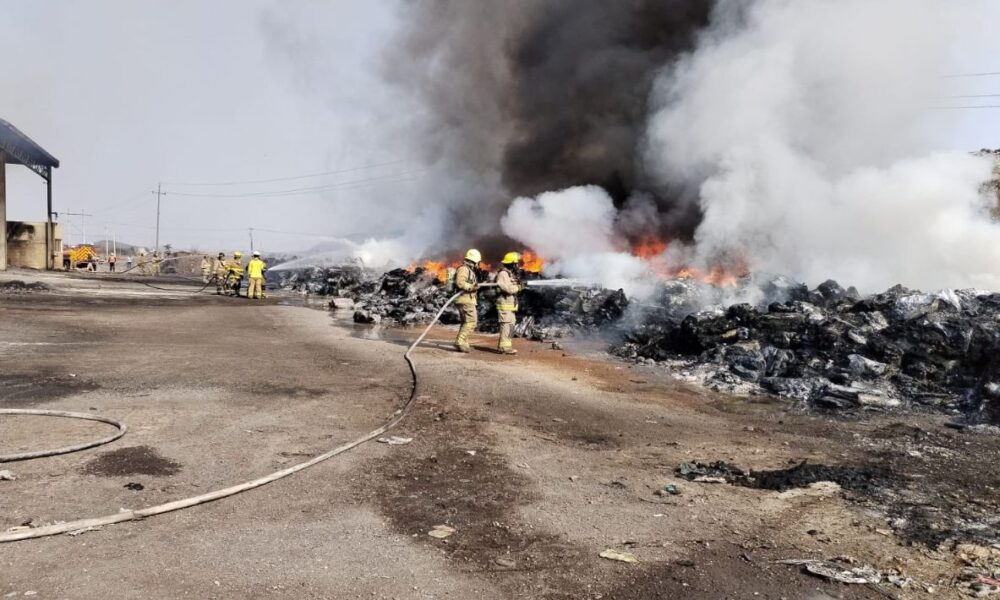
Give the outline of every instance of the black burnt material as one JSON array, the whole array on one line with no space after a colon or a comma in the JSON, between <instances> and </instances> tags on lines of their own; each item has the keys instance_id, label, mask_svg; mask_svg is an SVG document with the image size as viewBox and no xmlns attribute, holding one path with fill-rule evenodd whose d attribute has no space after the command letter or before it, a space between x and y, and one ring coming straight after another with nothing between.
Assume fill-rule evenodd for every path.
<instances>
[{"instance_id":1,"label":"black burnt material","mask_svg":"<svg viewBox=\"0 0 1000 600\"><path fill-rule=\"evenodd\" d=\"M276 272L274 283L283 289L346 299L353 303L354 321L361 323L381 323L399 325L411 325L429 322L455 291L452 283L440 281L436 274L419 267L415 269L394 269L379 275L355 265ZM519 294L518 326L515 335L540 340L547 340L573 335L583 330L592 330L618 321L628 308L628 301L623 291L567 286L529 287ZM479 293L479 331L495 333L499 327L494 303L497 293L494 288L483 288ZM451 307L440 318L444 324L458 323L458 313ZM481 282L489 281L489 273L480 270L477 274ZM526 280L537 279L537 274L525 273Z\"/></svg>"},{"instance_id":2,"label":"black burnt material","mask_svg":"<svg viewBox=\"0 0 1000 600\"><path fill-rule=\"evenodd\" d=\"M731 484L749 488L778 491L807 487L814 483L827 481L836 483L842 488L863 496L875 496L884 486L897 484L899 479L879 469L867 466L832 466L802 462L790 468L771 470L745 471L734 465L721 461L716 461L711 463L684 463L674 471L677 476L692 481L714 478L722 479Z\"/></svg>"},{"instance_id":3,"label":"black burnt material","mask_svg":"<svg viewBox=\"0 0 1000 600\"><path fill-rule=\"evenodd\" d=\"M740 304L685 314L681 311L652 312L611 351L620 357L644 361L680 360L706 374L706 384L731 389L755 390L800 400L818 409L845 410L920 406L948 413L969 415L970 422L1000 424L1000 294L959 289L926 294L899 286L863 299L854 291L829 280L810 292L802 286L784 285L784 301L758 305ZM660 299L661 307L672 301Z\"/></svg>"}]
</instances>

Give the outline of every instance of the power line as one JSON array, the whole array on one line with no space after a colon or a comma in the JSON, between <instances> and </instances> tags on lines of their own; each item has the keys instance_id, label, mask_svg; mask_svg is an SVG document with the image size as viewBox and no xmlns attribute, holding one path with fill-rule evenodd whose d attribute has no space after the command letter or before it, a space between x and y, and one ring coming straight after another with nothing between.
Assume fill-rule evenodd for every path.
<instances>
[{"instance_id":1,"label":"power line","mask_svg":"<svg viewBox=\"0 0 1000 600\"><path fill-rule=\"evenodd\" d=\"M330 175L348 173L408 162L408 160L402 159L344 169L310 174L258 180L200 183L190 182L163 182L169 186L191 186L202 187L241 185L245 185L305 179Z\"/></svg>"},{"instance_id":2,"label":"power line","mask_svg":"<svg viewBox=\"0 0 1000 600\"><path fill-rule=\"evenodd\" d=\"M360 184L379 182L398 182L409 181L426 173L424 172L397 174L379 177L339 182L322 186L262 192L240 193L206 194L178 192L164 192L165 195L200 198L258 198L281 197L299 195L319 192L358 188L364 186Z\"/></svg>"},{"instance_id":3,"label":"power line","mask_svg":"<svg viewBox=\"0 0 1000 600\"><path fill-rule=\"evenodd\" d=\"M996 76L1000 76L1000 71L995 72L991 72L971 73L962 74L944 75L943 78L962 78L981 77Z\"/></svg>"},{"instance_id":4,"label":"power line","mask_svg":"<svg viewBox=\"0 0 1000 600\"><path fill-rule=\"evenodd\" d=\"M1000 105L977 105L975 106L943 106L927 107L933 110L955 110L978 109L996 109L1000 108Z\"/></svg>"},{"instance_id":5,"label":"power line","mask_svg":"<svg viewBox=\"0 0 1000 600\"><path fill-rule=\"evenodd\" d=\"M139 194L135 195L124 201L105 208L100 208L94 211L95 214L99 214L112 211L124 206L134 203L142 199L146 198L146 191L144 191Z\"/></svg>"},{"instance_id":6,"label":"power line","mask_svg":"<svg viewBox=\"0 0 1000 600\"><path fill-rule=\"evenodd\" d=\"M977 94L973 95L964 95L942 96L935 98L939 100L950 99L964 99L983 98L987 98L1000 97L1000 94Z\"/></svg>"}]
</instances>

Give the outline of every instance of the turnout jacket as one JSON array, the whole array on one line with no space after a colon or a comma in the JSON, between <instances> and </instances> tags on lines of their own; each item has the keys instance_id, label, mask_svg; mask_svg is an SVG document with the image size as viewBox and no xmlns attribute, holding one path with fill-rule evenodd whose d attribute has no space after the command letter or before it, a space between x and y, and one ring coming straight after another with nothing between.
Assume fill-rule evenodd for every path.
<instances>
[{"instance_id":1,"label":"turnout jacket","mask_svg":"<svg viewBox=\"0 0 1000 600\"><path fill-rule=\"evenodd\" d=\"M500 293L496 301L497 311L516 312L518 308L517 295L523 288L523 286L514 272L505 266L502 266L496 278L496 283Z\"/></svg>"}]
</instances>

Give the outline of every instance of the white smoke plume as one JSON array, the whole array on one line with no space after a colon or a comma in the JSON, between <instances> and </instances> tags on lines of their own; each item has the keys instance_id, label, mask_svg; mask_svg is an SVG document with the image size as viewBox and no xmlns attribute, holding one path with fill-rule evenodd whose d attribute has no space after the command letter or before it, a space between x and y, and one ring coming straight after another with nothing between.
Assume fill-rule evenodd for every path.
<instances>
[{"instance_id":1,"label":"white smoke plume","mask_svg":"<svg viewBox=\"0 0 1000 600\"><path fill-rule=\"evenodd\" d=\"M947 122L927 108L942 91L958 36L974 34L985 15L999 16L996 5L915 0L759 0L749 5L731 0L720 3L713 27L702 36L695 50L658 78L644 156L649 170L664 183L684 182L697 188L703 218L696 231L693 251L696 259L707 260L719 252L743 252L751 269L788 274L814 284L831 277L869 292L898 283L919 287L982 287L1000 290L1000 226L990 219L980 187L990 177L991 161L964 153L937 151L947 143Z\"/></svg>"},{"instance_id":2,"label":"white smoke plume","mask_svg":"<svg viewBox=\"0 0 1000 600\"><path fill-rule=\"evenodd\" d=\"M618 213L609 194L600 186L578 186L557 192L546 192L534 198L521 197L514 200L501 222L503 233L527 245L549 261L545 269L546 275L559 275L586 280L614 288L622 288L630 295L646 295L652 287L648 264L627 253L627 243L616 228Z\"/></svg>"}]
</instances>

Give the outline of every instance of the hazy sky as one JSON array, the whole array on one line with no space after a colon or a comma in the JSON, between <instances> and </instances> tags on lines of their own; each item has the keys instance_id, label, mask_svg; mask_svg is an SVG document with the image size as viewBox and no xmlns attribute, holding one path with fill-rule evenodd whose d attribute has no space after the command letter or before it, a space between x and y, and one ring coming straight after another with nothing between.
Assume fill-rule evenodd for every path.
<instances>
[{"instance_id":1,"label":"hazy sky","mask_svg":"<svg viewBox=\"0 0 1000 600\"><path fill-rule=\"evenodd\" d=\"M150 193L161 180L167 193L162 200L161 242L177 246L247 247L248 227L309 234L352 234L337 225L343 210L360 210L350 200L376 183L399 180L398 173L413 170L393 148L356 147L360 132L376 118L379 85L373 57L389 36L393 15L388 4L361 2L276 2L263 0L161 1L120 0L23 2L4 0L0 2L0 52L7 57L0 86L0 116L25 132L62 161L54 176L55 211L92 213L85 223L88 238L103 237L106 227L122 241L153 245L156 198ZM43 220L46 213L43 181L22 167L8 169L9 219ZM168 192L221 195L306 189L362 180L351 189L273 197L233 198L179 196ZM256 232L260 247L268 250L307 247L323 238ZM181 186L170 182L225 182L269 179L357 168L330 176L239 186ZM70 243L81 240L81 217L64 216ZM358 167L397 161L371 170Z\"/></svg>"},{"instance_id":2,"label":"hazy sky","mask_svg":"<svg viewBox=\"0 0 1000 600\"><path fill-rule=\"evenodd\" d=\"M54 177L55 211L85 213L88 238L102 238L106 229L125 242L153 245L156 184L164 182L160 241L180 248L247 249L248 228L256 228L258 247L266 251L303 249L332 236L399 231L406 223L388 220L370 205L390 196L404 203L410 182L421 177L421 165L405 151L408 145L386 137L386 123L406 118L405 92L381 84L379 59L395 28L394 1L305 0L173 0L169 2L145 0L0 0L0 52L5 58L0 78L0 114L61 160ZM9 219L44 220L45 200L43 181L20 166L8 169ZM1000 109L961 110L962 122L954 133L954 148L1000 147ZM982 47L978 41L957 50L956 72L1000 71L1000 47ZM1000 77L947 79L946 95L1000 94ZM234 186L188 186L180 183L211 183L284 178L329 171L344 171L327 176ZM927 101L930 105L1000 105L1000 97ZM62 217L71 244L83 239L81 217ZM927 110L927 120L932 126L941 111ZM190 197L181 194L217 194L213 197Z\"/></svg>"}]
</instances>

